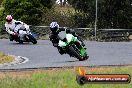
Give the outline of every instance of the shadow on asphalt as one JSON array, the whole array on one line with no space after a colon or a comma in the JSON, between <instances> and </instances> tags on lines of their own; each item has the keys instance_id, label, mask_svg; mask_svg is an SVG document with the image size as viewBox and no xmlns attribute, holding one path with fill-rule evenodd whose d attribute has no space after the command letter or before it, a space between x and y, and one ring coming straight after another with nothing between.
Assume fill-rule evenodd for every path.
<instances>
[{"instance_id":1,"label":"shadow on asphalt","mask_svg":"<svg viewBox=\"0 0 132 88\"><path fill-rule=\"evenodd\" d=\"M11 42L8 44L13 45L36 45L38 44L34 44L27 42L22 43L24 44L19 44L18 42Z\"/></svg>"},{"instance_id":2,"label":"shadow on asphalt","mask_svg":"<svg viewBox=\"0 0 132 88\"><path fill-rule=\"evenodd\" d=\"M71 61L66 61L54 62L57 63L68 63L79 62L79 60L73 60Z\"/></svg>"}]
</instances>

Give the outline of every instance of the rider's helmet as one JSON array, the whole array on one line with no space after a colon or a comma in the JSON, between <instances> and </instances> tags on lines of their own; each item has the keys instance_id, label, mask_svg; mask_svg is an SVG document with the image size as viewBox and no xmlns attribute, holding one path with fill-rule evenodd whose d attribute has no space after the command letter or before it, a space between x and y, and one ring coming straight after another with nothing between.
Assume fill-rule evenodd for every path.
<instances>
[{"instance_id":1,"label":"rider's helmet","mask_svg":"<svg viewBox=\"0 0 132 88\"><path fill-rule=\"evenodd\" d=\"M58 27L59 29L59 24L56 22L52 22L50 25L50 30L53 31L57 31Z\"/></svg>"},{"instance_id":2,"label":"rider's helmet","mask_svg":"<svg viewBox=\"0 0 132 88\"><path fill-rule=\"evenodd\" d=\"M13 17L11 15L7 15L6 17L6 21L9 23L12 22Z\"/></svg>"}]
</instances>

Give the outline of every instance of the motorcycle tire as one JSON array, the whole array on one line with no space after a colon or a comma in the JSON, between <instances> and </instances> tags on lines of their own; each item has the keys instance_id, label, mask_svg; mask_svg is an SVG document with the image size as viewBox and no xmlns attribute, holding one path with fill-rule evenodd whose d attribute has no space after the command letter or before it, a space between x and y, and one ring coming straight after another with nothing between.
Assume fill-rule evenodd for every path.
<instances>
[{"instance_id":1,"label":"motorcycle tire","mask_svg":"<svg viewBox=\"0 0 132 88\"><path fill-rule=\"evenodd\" d=\"M23 44L23 41L21 40L19 40L19 44Z\"/></svg>"},{"instance_id":2,"label":"motorcycle tire","mask_svg":"<svg viewBox=\"0 0 132 88\"><path fill-rule=\"evenodd\" d=\"M79 54L79 51L76 51L73 46L70 46L69 49L69 53L76 57L78 60L79 58L79 62L80 61L86 60Z\"/></svg>"},{"instance_id":3,"label":"motorcycle tire","mask_svg":"<svg viewBox=\"0 0 132 88\"><path fill-rule=\"evenodd\" d=\"M29 37L29 41L33 43L33 44L37 44L37 40L30 34L27 36Z\"/></svg>"}]
</instances>

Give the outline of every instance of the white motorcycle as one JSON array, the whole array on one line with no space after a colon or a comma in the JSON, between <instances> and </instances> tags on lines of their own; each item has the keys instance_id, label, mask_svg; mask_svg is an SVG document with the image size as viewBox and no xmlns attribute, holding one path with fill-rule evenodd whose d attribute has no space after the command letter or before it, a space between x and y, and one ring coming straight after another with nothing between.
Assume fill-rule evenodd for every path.
<instances>
[{"instance_id":1,"label":"white motorcycle","mask_svg":"<svg viewBox=\"0 0 132 88\"><path fill-rule=\"evenodd\" d=\"M37 44L37 41L34 37L31 32L26 32L28 33L23 35L23 39L21 41L20 38L18 35L19 34L13 35L11 35L14 41L19 42L21 44L23 44L23 42L32 42L33 44Z\"/></svg>"}]
</instances>

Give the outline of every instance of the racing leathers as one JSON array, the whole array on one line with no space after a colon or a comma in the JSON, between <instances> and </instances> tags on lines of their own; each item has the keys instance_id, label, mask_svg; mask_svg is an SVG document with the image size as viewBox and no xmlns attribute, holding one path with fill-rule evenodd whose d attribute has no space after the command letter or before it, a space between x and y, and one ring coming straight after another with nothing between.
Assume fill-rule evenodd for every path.
<instances>
[{"instance_id":1,"label":"racing leathers","mask_svg":"<svg viewBox=\"0 0 132 88\"><path fill-rule=\"evenodd\" d=\"M13 40L11 36L14 35L18 34L18 38L19 36L20 40L23 40L24 35L27 34L27 31L30 31L29 26L26 24L20 21L17 21L13 19L12 22L8 23L7 21L5 24L6 31L10 34L10 39L12 42Z\"/></svg>"},{"instance_id":2,"label":"racing leathers","mask_svg":"<svg viewBox=\"0 0 132 88\"><path fill-rule=\"evenodd\" d=\"M50 39L50 41L52 41L54 47L57 47L58 50L61 55L65 53L66 52L62 49L63 48L58 46L59 40L61 40L61 37L57 35L62 31L66 31L65 30L64 28L58 28L58 29L54 31L55 30L51 30L52 33L51 34L49 37Z\"/></svg>"}]
</instances>

